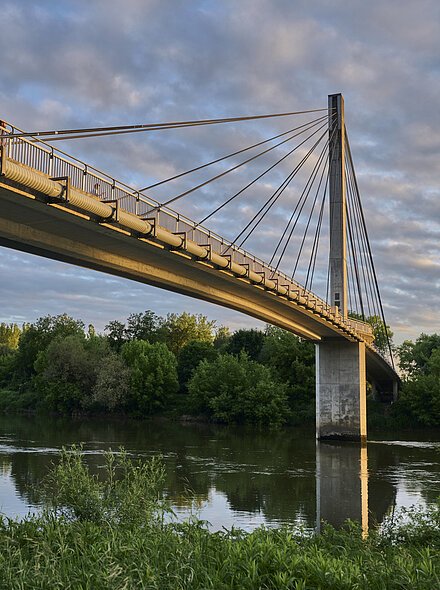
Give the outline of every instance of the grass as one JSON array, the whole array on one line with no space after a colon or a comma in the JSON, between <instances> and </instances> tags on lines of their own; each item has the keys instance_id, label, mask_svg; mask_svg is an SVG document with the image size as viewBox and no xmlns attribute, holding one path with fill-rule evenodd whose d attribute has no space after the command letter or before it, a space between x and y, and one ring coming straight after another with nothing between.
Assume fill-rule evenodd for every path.
<instances>
[{"instance_id":1,"label":"grass","mask_svg":"<svg viewBox=\"0 0 440 590\"><path fill-rule=\"evenodd\" d=\"M80 449L64 450L60 462L51 472L42 491L46 509L41 516L18 521L3 519L0 525L0 589L56 588L82 590L149 588L154 589L297 589L430 589L439 588L440 542L440 513L437 507L428 515L414 514L406 525L386 527L381 534L374 532L364 541L358 527L349 523L341 532L325 526L321 535L305 536L289 528L274 530L260 528L251 533L235 530L210 533L203 522L170 523L166 516L170 509L161 495L164 472L160 459L135 464L123 452L106 454L106 465L99 477L90 474L83 460Z\"/></svg>"}]
</instances>

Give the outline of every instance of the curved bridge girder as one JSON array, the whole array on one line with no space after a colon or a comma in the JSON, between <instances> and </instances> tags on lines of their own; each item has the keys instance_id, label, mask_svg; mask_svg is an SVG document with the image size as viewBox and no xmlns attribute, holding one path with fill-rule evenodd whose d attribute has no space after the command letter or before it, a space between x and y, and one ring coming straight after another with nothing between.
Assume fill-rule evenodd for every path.
<instances>
[{"instance_id":1,"label":"curved bridge girder","mask_svg":"<svg viewBox=\"0 0 440 590\"><path fill-rule=\"evenodd\" d=\"M202 260L181 248L165 245L153 237L149 238L135 237L112 221L96 223L97 219L72 208L68 204L59 201L48 204L37 192L7 181L0 183L1 216L0 221L0 245L59 260L152 285L231 308L285 329L314 342L337 336L352 342L362 341L362 337L344 326L343 322L327 317L317 309L300 298L296 301L275 291L254 283L247 277L237 277L229 268L220 268L208 260ZM388 381L394 373L384 359L368 346L367 351L367 367L377 380Z\"/></svg>"}]
</instances>

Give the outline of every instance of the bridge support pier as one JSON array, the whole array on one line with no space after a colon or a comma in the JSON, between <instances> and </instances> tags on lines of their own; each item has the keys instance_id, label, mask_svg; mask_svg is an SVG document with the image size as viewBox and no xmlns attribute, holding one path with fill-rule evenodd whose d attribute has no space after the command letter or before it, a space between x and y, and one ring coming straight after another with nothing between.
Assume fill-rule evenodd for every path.
<instances>
[{"instance_id":1,"label":"bridge support pier","mask_svg":"<svg viewBox=\"0 0 440 590\"><path fill-rule=\"evenodd\" d=\"M316 345L316 435L318 439L350 440L365 443L367 434L366 419L366 369L365 342L350 342L341 338L327 338Z\"/></svg>"}]
</instances>

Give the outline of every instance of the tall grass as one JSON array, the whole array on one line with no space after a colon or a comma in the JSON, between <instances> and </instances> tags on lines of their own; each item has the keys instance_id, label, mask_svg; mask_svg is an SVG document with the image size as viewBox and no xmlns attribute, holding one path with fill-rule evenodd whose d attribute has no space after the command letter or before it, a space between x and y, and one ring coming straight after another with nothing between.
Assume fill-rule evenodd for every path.
<instances>
[{"instance_id":1,"label":"tall grass","mask_svg":"<svg viewBox=\"0 0 440 590\"><path fill-rule=\"evenodd\" d=\"M4 518L0 523L0 588L11 589L144 589L284 589L422 589L433 590L440 587L439 572L440 550L439 511L435 510L428 517L417 516L398 529L391 526L381 534L374 532L363 541L360 529L351 523L340 532L326 526L320 535L303 536L286 527L276 530L258 529L251 533L235 530L212 533L201 522L171 523L167 517L169 507L161 496L164 471L160 461L132 462L126 454L107 453L105 467L99 477L91 474L85 464L79 448L63 451L61 460L48 477L43 494L47 506L42 515L18 522Z\"/></svg>"}]
</instances>

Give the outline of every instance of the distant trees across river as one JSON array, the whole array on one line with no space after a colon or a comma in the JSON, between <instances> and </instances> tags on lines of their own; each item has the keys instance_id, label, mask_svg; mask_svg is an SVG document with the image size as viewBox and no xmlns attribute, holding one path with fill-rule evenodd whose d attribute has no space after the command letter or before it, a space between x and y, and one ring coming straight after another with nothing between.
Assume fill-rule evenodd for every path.
<instances>
[{"instance_id":1,"label":"distant trees across river","mask_svg":"<svg viewBox=\"0 0 440 590\"><path fill-rule=\"evenodd\" d=\"M125 322L115 320L108 323L103 334L97 334L93 326L65 315L46 316L21 327L15 324L0 324L0 410L4 412L23 411L50 412L67 415L96 414L119 414L136 417L145 417L159 414L171 417L187 416L216 422L279 426L313 421L315 408L315 357L313 344L279 328L267 326L265 330L241 329L233 332L200 314L168 314L165 318L147 311L130 315ZM369 411L373 425L420 426L440 426L440 335L422 335L415 341L406 341L395 349L404 380L399 400L391 406L369 399Z\"/></svg>"}]
</instances>

